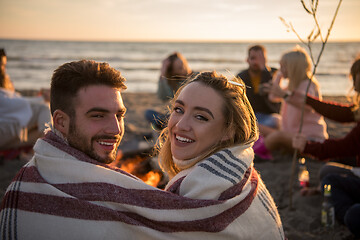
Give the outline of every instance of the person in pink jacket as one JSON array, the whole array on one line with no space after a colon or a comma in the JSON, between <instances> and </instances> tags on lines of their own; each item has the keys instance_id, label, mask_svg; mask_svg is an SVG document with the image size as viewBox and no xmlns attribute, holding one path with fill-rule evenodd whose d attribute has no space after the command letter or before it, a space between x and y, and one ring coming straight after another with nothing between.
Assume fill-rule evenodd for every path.
<instances>
[{"instance_id":1,"label":"person in pink jacket","mask_svg":"<svg viewBox=\"0 0 360 240\"><path fill-rule=\"evenodd\" d=\"M310 83L308 94L321 99L322 97L318 82L312 75L311 70L312 66L310 58L304 49L297 46L296 48L282 55L280 62L281 69L274 76L272 83L265 86L265 88L269 93L270 100L277 102L282 102L282 107L280 112L281 116L281 126L280 130L276 130L268 128L265 126L259 125L260 133L264 138L264 144L263 148L270 151L274 150L283 149L292 150L292 139L294 135L298 133L300 127L301 111L301 107L292 105L287 103L287 99L294 91L302 93L305 93L308 85ZM323 117L317 113L310 107L305 107L303 118L302 132L308 140L319 142L321 142L328 138L327 127ZM287 87L283 87L285 79L288 81Z\"/></svg>"}]
</instances>

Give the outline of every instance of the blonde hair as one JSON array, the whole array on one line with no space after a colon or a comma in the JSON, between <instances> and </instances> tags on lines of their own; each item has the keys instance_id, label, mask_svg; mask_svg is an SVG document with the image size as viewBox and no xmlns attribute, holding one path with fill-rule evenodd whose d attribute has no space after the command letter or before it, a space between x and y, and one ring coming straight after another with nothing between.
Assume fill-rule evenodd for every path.
<instances>
[{"instance_id":1,"label":"blonde hair","mask_svg":"<svg viewBox=\"0 0 360 240\"><path fill-rule=\"evenodd\" d=\"M213 89L221 95L224 100L222 112L223 112L225 119L225 134L228 133L233 137L227 140L220 142L210 149L204 154L198 157L198 161L202 160L220 150L232 146L242 144L248 144L254 142L258 139L258 130L255 115L245 93L245 84L238 78L234 80L244 85L243 87L230 83L225 76L218 74L214 71L212 72L201 72L193 78L188 80L176 93L170 104L170 110L173 110L174 103L185 86L186 86L194 82L197 82ZM175 166L173 161L168 127L166 127L161 133L157 146L157 150L159 151L159 163L161 167L169 176L171 178L181 171Z\"/></svg>"},{"instance_id":2,"label":"blonde hair","mask_svg":"<svg viewBox=\"0 0 360 240\"><path fill-rule=\"evenodd\" d=\"M311 60L309 56L305 50L299 46L296 46L295 49L288 52L283 55L280 62L283 64L287 72L287 76L289 80L288 90L294 91L300 84L303 80L310 79L316 86L320 86L314 76L313 78L311 72L312 68L312 64Z\"/></svg>"}]
</instances>

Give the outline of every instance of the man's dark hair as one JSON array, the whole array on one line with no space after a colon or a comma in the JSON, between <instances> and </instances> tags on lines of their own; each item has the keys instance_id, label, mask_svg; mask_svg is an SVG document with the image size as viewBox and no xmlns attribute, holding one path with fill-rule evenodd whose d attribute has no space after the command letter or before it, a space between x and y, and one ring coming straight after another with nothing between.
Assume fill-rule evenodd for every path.
<instances>
[{"instance_id":1,"label":"man's dark hair","mask_svg":"<svg viewBox=\"0 0 360 240\"><path fill-rule=\"evenodd\" d=\"M122 77L120 72L109 66L109 63L100 63L90 60L82 60L63 64L55 70L51 80L50 105L51 113L53 114L55 110L60 109L71 117L73 117L75 113L74 108L74 99L81 88L94 85L104 85L115 88L122 89L126 89L124 82L126 81L124 77Z\"/></svg>"},{"instance_id":2,"label":"man's dark hair","mask_svg":"<svg viewBox=\"0 0 360 240\"><path fill-rule=\"evenodd\" d=\"M250 56L250 52L253 51L262 51L264 53L264 57L266 53L266 48L262 45L254 45L250 47L249 46L248 52L248 56Z\"/></svg>"}]
</instances>

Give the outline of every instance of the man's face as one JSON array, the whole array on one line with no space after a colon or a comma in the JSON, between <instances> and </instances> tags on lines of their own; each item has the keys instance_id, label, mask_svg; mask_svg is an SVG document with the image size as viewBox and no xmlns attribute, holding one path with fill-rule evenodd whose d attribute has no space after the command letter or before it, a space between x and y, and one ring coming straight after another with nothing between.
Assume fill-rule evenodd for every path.
<instances>
[{"instance_id":1,"label":"man's face","mask_svg":"<svg viewBox=\"0 0 360 240\"><path fill-rule=\"evenodd\" d=\"M115 160L117 150L124 133L124 123L123 119L126 111L119 89L117 89L102 85L97 85L93 86L90 86L80 89L74 100L75 117L70 120L69 129L66 138L71 146L78 149L97 161L104 163L109 163Z\"/></svg>"},{"instance_id":2,"label":"man's face","mask_svg":"<svg viewBox=\"0 0 360 240\"><path fill-rule=\"evenodd\" d=\"M248 62L250 71L255 72L259 72L265 69L265 58L264 53L260 50L251 50L248 57L247 62Z\"/></svg>"}]
</instances>

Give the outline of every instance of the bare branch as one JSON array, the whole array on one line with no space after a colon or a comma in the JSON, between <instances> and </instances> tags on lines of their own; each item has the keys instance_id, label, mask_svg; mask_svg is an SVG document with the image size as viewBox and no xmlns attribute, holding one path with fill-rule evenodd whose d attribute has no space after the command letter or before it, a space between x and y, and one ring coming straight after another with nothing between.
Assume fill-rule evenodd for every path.
<instances>
[{"instance_id":1,"label":"bare branch","mask_svg":"<svg viewBox=\"0 0 360 240\"><path fill-rule=\"evenodd\" d=\"M314 13L313 17L316 25L319 31L319 35L321 39L321 40L323 44L325 40L323 38L321 32L321 28L318 22L316 13Z\"/></svg>"},{"instance_id":2,"label":"bare branch","mask_svg":"<svg viewBox=\"0 0 360 240\"><path fill-rule=\"evenodd\" d=\"M316 28L314 28L308 36L307 38L309 42L310 40L311 42L311 38Z\"/></svg>"},{"instance_id":3,"label":"bare branch","mask_svg":"<svg viewBox=\"0 0 360 240\"><path fill-rule=\"evenodd\" d=\"M300 0L305 10L313 16L316 26L308 36L308 41L306 44L309 50L312 61L314 66L312 74L310 78L311 80L315 76L317 68L329 37L336 18L341 4L343 0L339 0L339 2L332 20L331 24L329 28L325 39L324 40L321 33L321 29L318 22L317 18L317 14L318 0L311 0L311 7L312 11L306 8L303 0ZM292 165L291 172L289 188L289 208L292 209L292 195L294 178L296 166L296 162L298 153L297 149L295 149L292 161ZM318 56L316 62L315 62L313 57L311 44L319 35L321 39L322 46ZM310 80L305 93L303 101L303 105L301 109L301 114L299 130L298 132L300 133L302 132L304 112L305 103L307 94L311 84ZM303 43L304 43L293 27L294 26L290 25L292 30ZM317 27L317 32L314 36L313 33Z\"/></svg>"},{"instance_id":4,"label":"bare branch","mask_svg":"<svg viewBox=\"0 0 360 240\"><path fill-rule=\"evenodd\" d=\"M296 31L291 22L290 21L290 26L291 30L295 33L299 40L304 44L306 44L306 43L300 36Z\"/></svg>"},{"instance_id":5,"label":"bare branch","mask_svg":"<svg viewBox=\"0 0 360 240\"><path fill-rule=\"evenodd\" d=\"M320 34L320 30L318 29L317 33L314 35L312 40L310 41L315 41L316 39Z\"/></svg>"},{"instance_id":6,"label":"bare branch","mask_svg":"<svg viewBox=\"0 0 360 240\"><path fill-rule=\"evenodd\" d=\"M329 28L328 31L325 41L325 43L326 43L330 35L330 33L334 24L335 20L339 10L340 6L342 2L342 0L339 0L339 2L335 12L334 15L333 19Z\"/></svg>"},{"instance_id":7,"label":"bare branch","mask_svg":"<svg viewBox=\"0 0 360 240\"><path fill-rule=\"evenodd\" d=\"M306 6L303 0L301 0L301 2L303 6L303 7L307 13L308 12L309 14L313 14L312 13Z\"/></svg>"},{"instance_id":8,"label":"bare branch","mask_svg":"<svg viewBox=\"0 0 360 240\"><path fill-rule=\"evenodd\" d=\"M286 22L284 18L280 17L279 17L282 22L286 27L286 28L290 29L290 27L288 23Z\"/></svg>"}]
</instances>

